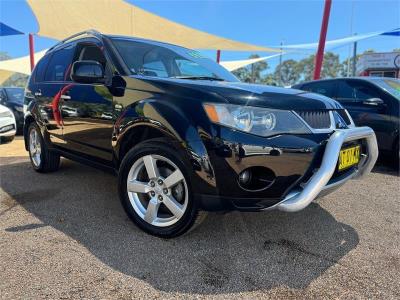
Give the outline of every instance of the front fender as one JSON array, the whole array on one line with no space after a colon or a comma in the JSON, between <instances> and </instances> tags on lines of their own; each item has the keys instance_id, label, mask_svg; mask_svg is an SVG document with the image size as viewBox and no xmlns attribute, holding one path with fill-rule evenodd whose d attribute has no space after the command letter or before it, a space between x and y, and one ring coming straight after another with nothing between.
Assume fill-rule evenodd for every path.
<instances>
[{"instance_id":1,"label":"front fender","mask_svg":"<svg viewBox=\"0 0 400 300\"><path fill-rule=\"evenodd\" d=\"M151 99L136 102L126 108L121 113L115 124L113 139L113 148L118 161L122 159L119 154L122 145L128 138L132 138L132 131L135 136L144 132L141 130L137 131L138 128L142 129L148 127L156 130L179 146L187 155L193 169L193 186L196 190L208 190L213 194L216 187L214 172L211 166L206 148L199 134L204 134L204 130L200 129L193 121L188 119L180 107L167 100ZM143 141L138 136L138 141Z\"/></svg>"}]
</instances>

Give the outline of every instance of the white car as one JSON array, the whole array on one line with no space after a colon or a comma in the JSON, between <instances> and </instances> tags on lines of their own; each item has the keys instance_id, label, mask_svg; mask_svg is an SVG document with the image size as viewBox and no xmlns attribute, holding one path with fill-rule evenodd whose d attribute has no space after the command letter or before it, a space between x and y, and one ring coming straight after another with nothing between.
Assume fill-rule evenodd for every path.
<instances>
[{"instance_id":1,"label":"white car","mask_svg":"<svg viewBox=\"0 0 400 300\"><path fill-rule=\"evenodd\" d=\"M5 106L1 105L0 106L0 142L1 144L10 142L13 140L16 133L16 121L14 115L10 109Z\"/></svg>"}]
</instances>

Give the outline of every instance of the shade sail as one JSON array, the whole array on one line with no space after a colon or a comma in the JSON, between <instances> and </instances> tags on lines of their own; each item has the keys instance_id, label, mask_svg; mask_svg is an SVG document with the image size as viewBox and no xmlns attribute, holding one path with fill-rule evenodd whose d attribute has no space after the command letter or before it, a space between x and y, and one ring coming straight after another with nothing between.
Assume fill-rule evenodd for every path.
<instances>
[{"instance_id":1,"label":"shade sail","mask_svg":"<svg viewBox=\"0 0 400 300\"><path fill-rule=\"evenodd\" d=\"M258 51L277 52L278 50L240 42L224 38L185 26L156 15L121 0L102 0L56 1L27 0L32 9L39 23L39 35L60 40L82 31L90 29L94 29L106 34L114 34L132 36L166 42L196 49L212 49L246 51Z\"/></svg>"},{"instance_id":2,"label":"shade sail","mask_svg":"<svg viewBox=\"0 0 400 300\"><path fill-rule=\"evenodd\" d=\"M7 25L2 22L0 22L0 36L18 35L24 34L24 33L17 30Z\"/></svg>"},{"instance_id":3,"label":"shade sail","mask_svg":"<svg viewBox=\"0 0 400 300\"><path fill-rule=\"evenodd\" d=\"M0 85L2 84L14 74L14 72L5 70L1 70L0 68Z\"/></svg>"},{"instance_id":4,"label":"shade sail","mask_svg":"<svg viewBox=\"0 0 400 300\"><path fill-rule=\"evenodd\" d=\"M278 54L274 54L274 55L256 58L243 60L228 61L224 61L220 62L221 65L229 71L233 71L246 66L249 65L262 61L270 59L278 56L281 55L280 53Z\"/></svg>"},{"instance_id":5,"label":"shade sail","mask_svg":"<svg viewBox=\"0 0 400 300\"><path fill-rule=\"evenodd\" d=\"M380 31L363 34L358 35L354 35L344 38L326 41L325 46L326 49L332 48L355 42L374 37L381 35L400 36L400 28L388 31ZM316 50L318 46L318 42L313 43L303 44L292 45L288 45L278 46L283 49L287 49L312 50Z\"/></svg>"},{"instance_id":6,"label":"shade sail","mask_svg":"<svg viewBox=\"0 0 400 300\"><path fill-rule=\"evenodd\" d=\"M14 72L18 73L27 74L27 75L31 74L30 65L30 59L29 55L23 57L12 59L1 61L0 62L0 70L2 70ZM42 51L41 51L34 54L35 62L36 62L41 59L44 55L46 53L47 49Z\"/></svg>"}]
</instances>

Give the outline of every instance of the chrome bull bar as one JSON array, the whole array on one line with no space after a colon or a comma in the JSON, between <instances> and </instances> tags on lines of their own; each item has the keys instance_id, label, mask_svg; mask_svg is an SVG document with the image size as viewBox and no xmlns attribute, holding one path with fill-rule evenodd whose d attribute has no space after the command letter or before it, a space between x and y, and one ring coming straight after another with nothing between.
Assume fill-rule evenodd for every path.
<instances>
[{"instance_id":1,"label":"chrome bull bar","mask_svg":"<svg viewBox=\"0 0 400 300\"><path fill-rule=\"evenodd\" d=\"M367 158L361 159L357 171L340 181L343 183L351 178L362 177L368 174L372 169L378 157L378 150L377 143L374 131L368 127L354 127L347 129L339 129L334 132L329 139L326 146L325 151L320 168L317 170L305 185L302 190L291 191L285 198L286 199L267 209L277 209L288 212L296 212L301 210L308 206L323 190L329 188L328 183L335 171L340 151L344 142L356 140L365 140L367 144Z\"/></svg>"}]
</instances>

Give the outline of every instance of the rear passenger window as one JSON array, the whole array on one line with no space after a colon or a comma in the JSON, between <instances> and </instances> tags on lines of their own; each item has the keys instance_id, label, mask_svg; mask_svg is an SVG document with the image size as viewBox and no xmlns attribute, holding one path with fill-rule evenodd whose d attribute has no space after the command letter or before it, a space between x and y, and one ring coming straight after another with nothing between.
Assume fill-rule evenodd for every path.
<instances>
[{"instance_id":1,"label":"rear passenger window","mask_svg":"<svg viewBox=\"0 0 400 300\"><path fill-rule=\"evenodd\" d=\"M35 72L35 76L34 79L35 82L42 82L44 79L46 69L49 59L49 55L45 55L42 59L41 58L37 65L34 72Z\"/></svg>"},{"instance_id":2,"label":"rear passenger window","mask_svg":"<svg viewBox=\"0 0 400 300\"><path fill-rule=\"evenodd\" d=\"M310 91L311 92L321 94L330 97L334 97L334 92L335 82L331 81L319 81L321 82L316 82L309 84L303 85L302 89L306 91Z\"/></svg>"},{"instance_id":3,"label":"rear passenger window","mask_svg":"<svg viewBox=\"0 0 400 300\"><path fill-rule=\"evenodd\" d=\"M72 61L73 56L75 48L75 45L71 45L64 48L54 52L51 57L45 75L45 81L67 81L70 79L67 76L69 72L69 68Z\"/></svg>"}]
</instances>

